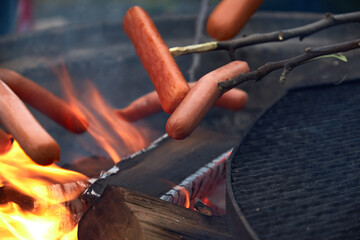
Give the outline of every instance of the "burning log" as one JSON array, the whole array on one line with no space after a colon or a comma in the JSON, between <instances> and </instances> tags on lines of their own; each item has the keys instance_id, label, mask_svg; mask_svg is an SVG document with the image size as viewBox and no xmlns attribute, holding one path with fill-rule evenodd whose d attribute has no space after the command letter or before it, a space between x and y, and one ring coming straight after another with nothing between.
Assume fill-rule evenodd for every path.
<instances>
[{"instance_id":1,"label":"burning log","mask_svg":"<svg viewBox=\"0 0 360 240\"><path fill-rule=\"evenodd\" d=\"M74 234L76 225L85 210L79 196L89 184L86 177L78 173L63 169L54 164L45 167L34 163L19 145L17 141L14 141L9 151L0 155L0 217L1 221L0 226L1 237L7 239L19 238L26 239L48 239L49 233L56 239L61 239L70 234ZM32 227L34 221L41 227L43 223L45 227L41 229Z\"/></svg>"},{"instance_id":2,"label":"burning log","mask_svg":"<svg viewBox=\"0 0 360 240\"><path fill-rule=\"evenodd\" d=\"M62 126L66 129L74 133L81 133L87 130L89 123L85 116L79 112L75 112L69 105L59 98L47 90L36 83L25 77L15 72L6 69L0 68L0 79L4 82L14 91L17 96L25 102L29 104Z\"/></svg>"},{"instance_id":3,"label":"burning log","mask_svg":"<svg viewBox=\"0 0 360 240\"><path fill-rule=\"evenodd\" d=\"M60 148L56 142L37 121L23 103L6 84L0 81L0 92L1 96L0 101L0 121L19 143L30 158L37 163L41 165L48 165L60 159Z\"/></svg>"},{"instance_id":4,"label":"burning log","mask_svg":"<svg viewBox=\"0 0 360 240\"><path fill-rule=\"evenodd\" d=\"M212 216L213 214L213 212L212 208L203 203L200 199L196 198L194 206L194 208L202 214L209 216Z\"/></svg>"},{"instance_id":5,"label":"burning log","mask_svg":"<svg viewBox=\"0 0 360 240\"><path fill-rule=\"evenodd\" d=\"M144 194L128 190L121 187L108 187L98 201L91 207L88 210L79 222L78 235L78 240L87 239L127 239L131 240L146 239L224 239L231 239L226 226L224 219L219 217L210 217L199 213L164 201Z\"/></svg>"},{"instance_id":6,"label":"burning log","mask_svg":"<svg viewBox=\"0 0 360 240\"><path fill-rule=\"evenodd\" d=\"M35 207L35 199L29 196L24 194L17 190L11 187L7 187L4 186L0 187L0 205L5 204L11 202L13 202L20 206L21 209L25 211L30 211L34 209Z\"/></svg>"},{"instance_id":7,"label":"burning log","mask_svg":"<svg viewBox=\"0 0 360 240\"><path fill-rule=\"evenodd\" d=\"M48 197L53 200L61 203L61 206L64 206L71 214L70 216L66 216L67 220L71 220L73 224L77 223L83 215L86 207L83 203L80 198L81 193L89 186L89 182L83 181L76 181L62 184L58 184L46 185L37 187L36 191L40 191L47 192ZM0 206L9 203L16 203L23 211L32 212L36 211L39 206L44 203L39 201L32 197L11 186L5 185L0 188ZM51 207L52 203L46 203Z\"/></svg>"}]
</instances>

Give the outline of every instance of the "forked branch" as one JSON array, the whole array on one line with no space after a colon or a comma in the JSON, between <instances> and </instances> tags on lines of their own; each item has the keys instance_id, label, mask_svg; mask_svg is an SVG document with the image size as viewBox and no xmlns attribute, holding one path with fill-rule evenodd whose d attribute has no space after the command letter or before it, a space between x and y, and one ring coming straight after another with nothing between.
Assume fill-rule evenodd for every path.
<instances>
[{"instance_id":1,"label":"forked branch","mask_svg":"<svg viewBox=\"0 0 360 240\"><path fill-rule=\"evenodd\" d=\"M317 21L303 26L290 29L277 31L263 34L255 34L242 38L227 41L217 42L216 41L193 45L186 46L182 47L176 47L170 48L170 51L174 57L186 54L197 53L219 50L226 50L233 54L235 50L246 46L259 44L269 42L275 42L284 41L292 38L299 37L300 40L312 34L333 26L354 22L360 22L360 11L343 14L335 15L329 13L322 19Z\"/></svg>"},{"instance_id":2,"label":"forked branch","mask_svg":"<svg viewBox=\"0 0 360 240\"><path fill-rule=\"evenodd\" d=\"M326 55L344 52L359 48L360 48L360 39L354 40L342 43L324 46L311 48L306 48L304 53L295 57L275 62L270 62L260 67L254 71L242 74L235 78L224 82L219 83L219 90L223 92L227 91L235 87L244 82L252 80L257 82L270 73L276 70L283 68L284 70L280 78L280 82L284 83L288 74L296 67L307 62Z\"/></svg>"}]
</instances>

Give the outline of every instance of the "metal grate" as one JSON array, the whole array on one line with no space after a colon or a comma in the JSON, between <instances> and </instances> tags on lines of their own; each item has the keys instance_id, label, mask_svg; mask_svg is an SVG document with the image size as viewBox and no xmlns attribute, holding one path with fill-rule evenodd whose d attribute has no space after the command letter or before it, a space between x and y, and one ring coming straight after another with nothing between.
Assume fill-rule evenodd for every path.
<instances>
[{"instance_id":1,"label":"metal grate","mask_svg":"<svg viewBox=\"0 0 360 240\"><path fill-rule=\"evenodd\" d=\"M360 81L337 85L325 86L301 89L291 91L267 111L255 124L240 145L232 161L231 172L233 192L240 208L251 226L260 239L360 239Z\"/></svg>"}]
</instances>

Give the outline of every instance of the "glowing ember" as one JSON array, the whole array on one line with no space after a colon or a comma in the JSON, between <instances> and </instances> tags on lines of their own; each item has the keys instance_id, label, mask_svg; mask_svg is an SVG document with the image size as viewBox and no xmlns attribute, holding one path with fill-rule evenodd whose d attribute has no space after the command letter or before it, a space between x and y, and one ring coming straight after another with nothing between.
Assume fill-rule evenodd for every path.
<instances>
[{"instance_id":1,"label":"glowing ember","mask_svg":"<svg viewBox=\"0 0 360 240\"><path fill-rule=\"evenodd\" d=\"M76 223L71 221L71 213L60 203L76 198L83 191L85 186L73 189L73 191L66 191L61 188L51 188L57 184L64 184L75 181L86 181L86 177L78 173L63 169L53 164L46 167L40 166L36 164L25 154L15 140L9 152L0 156L0 174L1 186L4 188L12 188L20 193L33 199L34 203L34 208L29 210L25 210L15 203L11 202L0 205L0 235L2 239L76 239Z\"/></svg>"},{"instance_id":2,"label":"glowing ember","mask_svg":"<svg viewBox=\"0 0 360 240\"><path fill-rule=\"evenodd\" d=\"M209 198L205 197L201 198L201 200L205 205L209 206L213 205Z\"/></svg>"},{"instance_id":3,"label":"glowing ember","mask_svg":"<svg viewBox=\"0 0 360 240\"><path fill-rule=\"evenodd\" d=\"M190 197L189 192L186 190L187 189L183 187L178 185L179 186L174 187L177 189L181 191L185 196L185 200L184 207L186 208L190 208Z\"/></svg>"}]
</instances>

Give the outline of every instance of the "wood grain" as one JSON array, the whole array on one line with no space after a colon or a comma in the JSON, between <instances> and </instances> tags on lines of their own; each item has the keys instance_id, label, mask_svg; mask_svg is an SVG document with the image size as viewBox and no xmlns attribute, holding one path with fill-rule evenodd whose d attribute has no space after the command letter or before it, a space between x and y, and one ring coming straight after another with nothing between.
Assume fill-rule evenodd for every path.
<instances>
[{"instance_id":1,"label":"wood grain","mask_svg":"<svg viewBox=\"0 0 360 240\"><path fill-rule=\"evenodd\" d=\"M108 187L104 192L103 196L90 208L79 222L78 236L78 240L89 239L126 239L130 240L135 239L145 239L150 240L161 239L165 240L168 239L205 239L209 240L216 239L230 239L224 219L219 217L211 217L203 215L195 211L178 206L144 194L132 191L119 187Z\"/></svg>"},{"instance_id":2,"label":"wood grain","mask_svg":"<svg viewBox=\"0 0 360 240\"><path fill-rule=\"evenodd\" d=\"M128 189L137 191L157 197L161 196L171 188L179 183L215 158L236 145L238 141L239 136L231 136L208 130L199 128L184 140L178 141L168 137L161 141L157 147L135 156L124 160L117 164L119 171L105 178L97 180L87 191L82 197L90 199L86 200L91 203L94 196L92 193L96 192L96 195L101 195L105 188L109 185L126 187Z\"/></svg>"}]
</instances>

